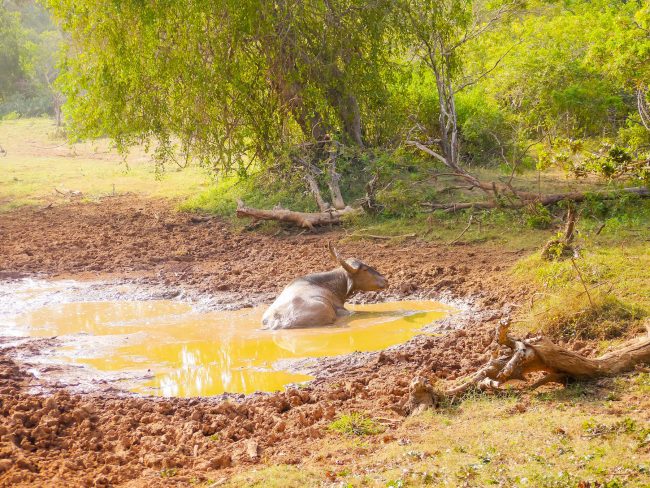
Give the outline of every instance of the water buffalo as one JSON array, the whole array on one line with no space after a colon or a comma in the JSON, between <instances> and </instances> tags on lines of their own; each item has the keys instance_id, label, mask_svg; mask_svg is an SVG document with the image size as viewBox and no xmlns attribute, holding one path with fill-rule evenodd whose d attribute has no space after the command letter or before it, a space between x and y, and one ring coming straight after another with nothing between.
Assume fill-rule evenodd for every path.
<instances>
[{"instance_id":1,"label":"water buffalo","mask_svg":"<svg viewBox=\"0 0 650 488\"><path fill-rule=\"evenodd\" d=\"M262 324L264 329L281 329L322 326L334 323L337 317L350 314L344 307L345 301L353 294L358 291L375 291L384 289L388 285L386 280L377 270L354 258L343 259L329 242L328 248L331 255L340 267L327 272L311 274L298 278L285 287L282 292L263 315Z\"/></svg>"}]
</instances>

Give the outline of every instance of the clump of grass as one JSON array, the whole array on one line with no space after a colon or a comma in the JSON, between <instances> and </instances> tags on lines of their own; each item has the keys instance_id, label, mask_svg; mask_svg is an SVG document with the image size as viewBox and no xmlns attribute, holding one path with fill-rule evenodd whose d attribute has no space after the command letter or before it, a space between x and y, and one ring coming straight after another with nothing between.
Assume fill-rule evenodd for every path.
<instances>
[{"instance_id":1,"label":"clump of grass","mask_svg":"<svg viewBox=\"0 0 650 488\"><path fill-rule=\"evenodd\" d=\"M165 468L160 471L160 476L163 478L170 478L175 477L177 473L177 469L175 468Z\"/></svg>"},{"instance_id":2,"label":"clump of grass","mask_svg":"<svg viewBox=\"0 0 650 488\"><path fill-rule=\"evenodd\" d=\"M357 436L378 434L384 430L382 426L376 423L374 420L364 413L358 412L352 412L348 414L344 414L329 424L328 428L332 431L344 434Z\"/></svg>"},{"instance_id":3,"label":"clump of grass","mask_svg":"<svg viewBox=\"0 0 650 488\"><path fill-rule=\"evenodd\" d=\"M568 340L609 340L619 338L637 330L640 324L639 320L645 316L646 312L640 307L626 303L611 294L592 292L591 297L584 293L573 293L559 297L551 301L548 313L544 314L539 325L543 333L552 337Z\"/></svg>"}]
</instances>

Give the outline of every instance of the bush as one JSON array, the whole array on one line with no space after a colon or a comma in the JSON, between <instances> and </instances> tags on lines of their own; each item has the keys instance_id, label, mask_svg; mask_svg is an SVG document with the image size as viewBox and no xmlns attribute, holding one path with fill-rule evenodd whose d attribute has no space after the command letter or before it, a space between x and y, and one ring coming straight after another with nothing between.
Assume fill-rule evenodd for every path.
<instances>
[{"instance_id":1,"label":"bush","mask_svg":"<svg viewBox=\"0 0 650 488\"><path fill-rule=\"evenodd\" d=\"M0 117L4 119L6 115L11 114L14 118L25 117L30 117L54 114L54 110L51 97L47 95L41 95L41 94L30 96L20 93L16 93L6 98L0 105Z\"/></svg>"},{"instance_id":2,"label":"bush","mask_svg":"<svg viewBox=\"0 0 650 488\"><path fill-rule=\"evenodd\" d=\"M0 119L3 120L9 121L12 120L16 120L20 118L20 114L14 111L13 112L9 112L1 116Z\"/></svg>"},{"instance_id":3,"label":"bush","mask_svg":"<svg viewBox=\"0 0 650 488\"><path fill-rule=\"evenodd\" d=\"M550 228L553 222L553 218L549 210L544 205L539 204L529 206L525 209L524 214L526 225L531 228L541 230Z\"/></svg>"}]
</instances>

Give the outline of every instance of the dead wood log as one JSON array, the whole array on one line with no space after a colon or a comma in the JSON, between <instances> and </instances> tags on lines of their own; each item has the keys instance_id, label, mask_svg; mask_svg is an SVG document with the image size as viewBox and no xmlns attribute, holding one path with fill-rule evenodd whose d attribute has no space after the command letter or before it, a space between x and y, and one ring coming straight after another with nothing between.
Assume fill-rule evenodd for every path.
<instances>
[{"instance_id":1,"label":"dead wood log","mask_svg":"<svg viewBox=\"0 0 650 488\"><path fill-rule=\"evenodd\" d=\"M628 341L610 352L596 358L589 358L555 344L545 337L539 337L523 340L511 337L508 333L509 322L503 322L499 324L493 344L492 359L476 372L463 380L458 385L445 389L437 389L425 378L418 376L412 380L409 390L409 411L416 413L446 401L454 401L470 390L499 390L505 382L515 379L525 380L527 375L541 372L545 375L530 387L534 389L549 382L562 382L568 379L583 380L616 375L629 371L644 363L650 364L650 320L647 324L648 334Z\"/></svg>"},{"instance_id":2,"label":"dead wood log","mask_svg":"<svg viewBox=\"0 0 650 488\"><path fill-rule=\"evenodd\" d=\"M353 208L348 206L343 209L329 209L323 212L299 212L277 207L271 210L258 209L245 206L244 201L238 200L238 206L236 212L237 217L242 218L251 218L257 220L272 220L289 223L303 228L312 229L317 226L340 224L343 216L350 215L361 212L360 209Z\"/></svg>"},{"instance_id":3,"label":"dead wood log","mask_svg":"<svg viewBox=\"0 0 650 488\"><path fill-rule=\"evenodd\" d=\"M571 192L554 194L542 195L535 193L516 191L515 196L519 199L508 202L507 204L500 203L496 200L481 202L439 203L431 203L425 202L420 205L426 207L431 211L438 210L442 210L446 212L453 212L465 209L492 209L501 206L509 208L521 208L527 205L534 204L540 204L544 206L548 206L563 201L581 202L591 195L604 199L611 199L619 197L624 194L633 194L643 197L650 197L650 188L646 187L632 187L616 190L611 190L591 192Z\"/></svg>"}]
</instances>

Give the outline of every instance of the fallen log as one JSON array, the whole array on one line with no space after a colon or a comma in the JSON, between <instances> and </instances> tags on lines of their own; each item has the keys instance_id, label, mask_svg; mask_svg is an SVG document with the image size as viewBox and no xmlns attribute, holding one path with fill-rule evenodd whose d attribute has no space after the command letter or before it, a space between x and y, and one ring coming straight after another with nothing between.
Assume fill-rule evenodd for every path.
<instances>
[{"instance_id":1,"label":"fallen log","mask_svg":"<svg viewBox=\"0 0 650 488\"><path fill-rule=\"evenodd\" d=\"M643 363L650 363L650 320L647 323L648 334L629 341L612 351L596 358L589 358L555 344L543 336L520 341L508 335L509 322L505 321L499 324L493 344L492 359L476 372L463 380L458 385L442 390L435 388L428 379L418 375L412 380L409 390L409 412L416 413L435 406L444 401L454 401L470 390L499 390L505 382L516 379L523 380L531 373L544 373L543 377L531 385L532 390L548 382L563 382L570 379L583 380L616 375L632 370Z\"/></svg>"},{"instance_id":2,"label":"fallen log","mask_svg":"<svg viewBox=\"0 0 650 488\"><path fill-rule=\"evenodd\" d=\"M563 201L581 202L590 196L595 196L602 199L611 199L619 197L624 194L633 194L643 197L650 197L650 188L646 187L632 187L615 190L610 190L590 192L571 192L554 194L540 195L528 192L514 192L518 200L503 204L495 200L482 202L440 203L431 203L425 202L420 204L431 211L438 210L442 210L446 212L453 212L465 209L492 209L501 206L508 208L520 208L530 204L540 204L544 206L548 206Z\"/></svg>"},{"instance_id":3,"label":"fallen log","mask_svg":"<svg viewBox=\"0 0 650 488\"><path fill-rule=\"evenodd\" d=\"M317 226L336 225L341 223L342 217L362 212L362 210L347 206L342 209L336 209L332 208L319 212L299 212L277 207L271 210L258 209L245 206L244 201L238 200L238 206L236 212L237 218L251 218L255 220L272 220L289 223L307 229L312 229Z\"/></svg>"}]
</instances>

